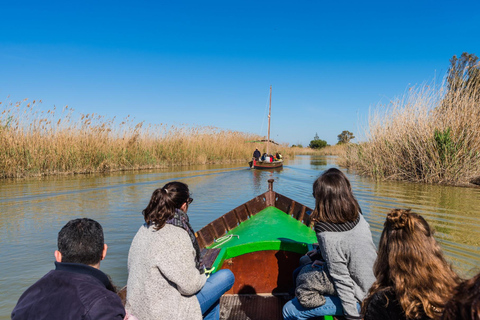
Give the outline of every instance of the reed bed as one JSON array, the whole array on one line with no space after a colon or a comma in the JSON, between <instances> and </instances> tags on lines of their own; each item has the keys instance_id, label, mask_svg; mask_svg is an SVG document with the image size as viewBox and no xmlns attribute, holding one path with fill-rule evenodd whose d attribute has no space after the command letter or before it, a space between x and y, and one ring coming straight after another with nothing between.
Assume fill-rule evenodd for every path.
<instances>
[{"instance_id":1,"label":"reed bed","mask_svg":"<svg viewBox=\"0 0 480 320\"><path fill-rule=\"evenodd\" d=\"M349 144L345 143L344 144L330 145L327 146L318 150L318 153L322 155L330 155L337 156L343 159L346 155L346 150L348 145Z\"/></svg>"},{"instance_id":2,"label":"reed bed","mask_svg":"<svg viewBox=\"0 0 480 320\"><path fill-rule=\"evenodd\" d=\"M319 154L318 150L307 147L298 147L294 146L296 147L291 147L288 149L288 153L290 154L297 155L312 155Z\"/></svg>"},{"instance_id":3,"label":"reed bed","mask_svg":"<svg viewBox=\"0 0 480 320\"><path fill-rule=\"evenodd\" d=\"M466 91L448 92L445 84L437 88L433 86L425 85L411 89L401 98L391 101L388 105L377 108L369 118L368 126L365 130L365 141L357 145L350 145L347 150L346 165L355 168L361 173L381 179L392 179L418 182L463 185L467 184L474 178L480 176L480 104L477 98L464 94Z\"/></svg>"},{"instance_id":4,"label":"reed bed","mask_svg":"<svg viewBox=\"0 0 480 320\"><path fill-rule=\"evenodd\" d=\"M7 178L68 173L85 173L166 167L170 166L242 161L250 161L255 146L250 141L260 139L257 135L209 127L180 125L176 126L164 124L156 125L147 125L143 123L137 123L130 117L120 121L95 114L78 115L67 106L61 110L54 108L50 110L42 110L40 102L24 100L16 103L0 103L0 178Z\"/></svg>"}]
</instances>

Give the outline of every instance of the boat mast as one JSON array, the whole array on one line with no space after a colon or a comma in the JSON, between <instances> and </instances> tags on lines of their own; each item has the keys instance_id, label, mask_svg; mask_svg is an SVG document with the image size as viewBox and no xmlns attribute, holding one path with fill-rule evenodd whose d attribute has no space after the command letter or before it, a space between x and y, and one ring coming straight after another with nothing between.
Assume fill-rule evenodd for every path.
<instances>
[{"instance_id":1,"label":"boat mast","mask_svg":"<svg viewBox=\"0 0 480 320\"><path fill-rule=\"evenodd\" d=\"M270 129L271 111L271 105L272 89L272 85L270 85L270 89L269 106L268 123L268 130L267 147L267 155L269 154L269 150L270 136Z\"/></svg>"}]
</instances>

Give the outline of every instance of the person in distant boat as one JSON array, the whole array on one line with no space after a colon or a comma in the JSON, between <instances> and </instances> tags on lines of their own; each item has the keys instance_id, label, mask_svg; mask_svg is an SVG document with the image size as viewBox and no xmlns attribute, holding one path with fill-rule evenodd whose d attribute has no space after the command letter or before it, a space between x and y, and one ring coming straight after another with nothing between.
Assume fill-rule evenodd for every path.
<instances>
[{"instance_id":1,"label":"person in distant boat","mask_svg":"<svg viewBox=\"0 0 480 320\"><path fill-rule=\"evenodd\" d=\"M261 158L261 161L265 161L267 156L267 153L264 153Z\"/></svg>"},{"instance_id":2,"label":"person in distant boat","mask_svg":"<svg viewBox=\"0 0 480 320\"><path fill-rule=\"evenodd\" d=\"M107 250L101 225L92 219L83 218L69 221L60 231L58 235L58 249L55 253L55 264L56 268L48 273L29 288L22 294L11 314L11 319L15 320L28 319L86 319L109 320L115 319L122 320L125 316L125 310L120 299L106 274L99 270L101 260L105 258Z\"/></svg>"},{"instance_id":3,"label":"person in distant boat","mask_svg":"<svg viewBox=\"0 0 480 320\"><path fill-rule=\"evenodd\" d=\"M374 266L374 272L376 279L363 303L362 311L365 320L377 320L440 319L448 299L452 296L455 286L459 284L459 279L449 263L445 260L440 246L433 236L433 231L423 217L409 210L393 209L387 216L379 242L378 257ZM445 319L461 319L456 312L453 317ZM478 288L476 294L480 294Z\"/></svg>"},{"instance_id":4,"label":"person in distant boat","mask_svg":"<svg viewBox=\"0 0 480 320\"><path fill-rule=\"evenodd\" d=\"M278 151L275 156L277 160L281 160L282 158L282 156Z\"/></svg>"},{"instance_id":5,"label":"person in distant boat","mask_svg":"<svg viewBox=\"0 0 480 320\"><path fill-rule=\"evenodd\" d=\"M257 149L259 148L256 148L253 154L253 158L258 161L261 156L261 154L259 150Z\"/></svg>"},{"instance_id":6,"label":"person in distant boat","mask_svg":"<svg viewBox=\"0 0 480 320\"><path fill-rule=\"evenodd\" d=\"M161 188L155 189L148 205L143 211L145 223L139 229L132 242L128 256L128 272L126 309L140 320L159 319L175 320L194 319L211 319L219 319L220 310L219 301L220 297L234 285L234 275L230 270L226 269L219 270L206 278L205 269L200 260L200 249L189 221L187 214L188 209L193 200L186 184L181 182L169 182Z\"/></svg>"},{"instance_id":7,"label":"person in distant boat","mask_svg":"<svg viewBox=\"0 0 480 320\"><path fill-rule=\"evenodd\" d=\"M311 265L317 267L319 271L323 272L333 284L335 295L324 295L324 300L322 305L315 307L307 307L301 304L297 296L285 304L283 310L284 319L306 319L329 315L343 315L347 319L360 319L360 303L366 295L375 278L373 272L373 265L377 255L369 225L363 216L359 205L353 194L349 180L341 171L335 168L331 168L323 173L313 184L313 195L315 199L315 210L311 213L310 218L313 222L320 248L308 252L307 256L314 257L319 254L324 260L315 260Z\"/></svg>"},{"instance_id":8,"label":"person in distant boat","mask_svg":"<svg viewBox=\"0 0 480 320\"><path fill-rule=\"evenodd\" d=\"M476 320L480 319L480 273L470 279L465 281L455 288L453 297L448 301L445 307L444 313L441 319L444 320Z\"/></svg>"}]
</instances>

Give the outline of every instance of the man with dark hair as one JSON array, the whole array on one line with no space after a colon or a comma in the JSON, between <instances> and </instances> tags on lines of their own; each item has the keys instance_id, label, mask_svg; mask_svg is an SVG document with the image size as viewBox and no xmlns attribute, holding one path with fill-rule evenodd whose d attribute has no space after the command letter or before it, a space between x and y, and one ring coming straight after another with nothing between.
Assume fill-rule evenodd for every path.
<instances>
[{"instance_id":1,"label":"man with dark hair","mask_svg":"<svg viewBox=\"0 0 480 320\"><path fill-rule=\"evenodd\" d=\"M83 218L69 221L61 230L58 235L58 250L54 252L56 269L49 272L24 292L20 298L11 315L12 320L29 319L90 319L94 320L113 319L123 320L125 314L125 310L120 299L108 277L99 269L101 260L105 258L107 250L101 225L92 219Z\"/></svg>"}]
</instances>

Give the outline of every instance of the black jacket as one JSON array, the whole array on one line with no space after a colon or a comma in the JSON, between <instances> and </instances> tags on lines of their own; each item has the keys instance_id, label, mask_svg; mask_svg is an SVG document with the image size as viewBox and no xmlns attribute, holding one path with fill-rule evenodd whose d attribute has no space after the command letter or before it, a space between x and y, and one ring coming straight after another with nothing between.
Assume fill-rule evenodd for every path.
<instances>
[{"instance_id":1,"label":"black jacket","mask_svg":"<svg viewBox=\"0 0 480 320\"><path fill-rule=\"evenodd\" d=\"M100 270L83 264L69 263L56 263L56 269L49 272L24 292L17 303L11 315L11 320L41 319L84 320L112 320L116 319L123 320L125 313L120 297L116 294L112 285L107 276Z\"/></svg>"},{"instance_id":2,"label":"black jacket","mask_svg":"<svg viewBox=\"0 0 480 320\"><path fill-rule=\"evenodd\" d=\"M388 290L384 290L378 292L373 295L372 299L366 308L366 312L364 320L412 320L407 318L402 308L396 298L395 294ZM418 320L426 320L431 319L425 315L424 315Z\"/></svg>"}]
</instances>

